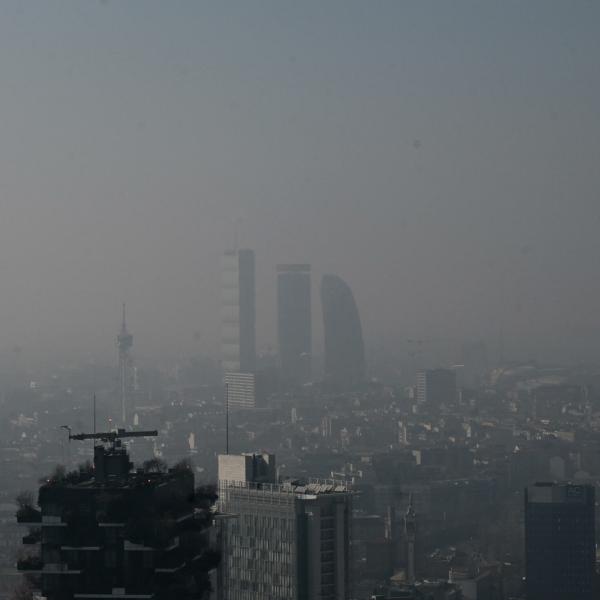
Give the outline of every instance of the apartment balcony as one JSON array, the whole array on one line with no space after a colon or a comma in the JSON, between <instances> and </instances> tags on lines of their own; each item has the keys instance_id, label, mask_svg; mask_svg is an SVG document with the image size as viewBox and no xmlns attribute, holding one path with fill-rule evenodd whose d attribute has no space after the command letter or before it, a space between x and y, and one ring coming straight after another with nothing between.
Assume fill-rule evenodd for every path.
<instances>
[{"instance_id":1,"label":"apartment balcony","mask_svg":"<svg viewBox=\"0 0 600 600\"><path fill-rule=\"evenodd\" d=\"M19 571L30 572L41 572L43 568L43 562L40 556L29 556L22 558L17 561L17 568Z\"/></svg>"},{"instance_id":2,"label":"apartment balcony","mask_svg":"<svg viewBox=\"0 0 600 600\"><path fill-rule=\"evenodd\" d=\"M17 523L25 525L37 525L41 523L42 519L41 511L37 510L32 507L23 507L18 510L16 514Z\"/></svg>"}]
</instances>

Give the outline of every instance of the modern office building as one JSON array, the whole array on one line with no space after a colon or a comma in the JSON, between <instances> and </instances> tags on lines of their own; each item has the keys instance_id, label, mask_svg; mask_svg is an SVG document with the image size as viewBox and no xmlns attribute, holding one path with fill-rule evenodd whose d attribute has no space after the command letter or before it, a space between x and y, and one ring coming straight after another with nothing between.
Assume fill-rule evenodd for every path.
<instances>
[{"instance_id":1,"label":"modern office building","mask_svg":"<svg viewBox=\"0 0 600 600\"><path fill-rule=\"evenodd\" d=\"M430 369L417 372L417 393L416 398L418 403L438 407L442 405L450 406L455 404L457 400L457 392L456 371L448 369Z\"/></svg>"},{"instance_id":2,"label":"modern office building","mask_svg":"<svg viewBox=\"0 0 600 600\"><path fill-rule=\"evenodd\" d=\"M350 596L350 526L352 510L351 494L347 486L341 482L277 483L274 455L220 455L219 460L219 510L225 517L221 521L222 558L219 579L220 598L224 600L347 600Z\"/></svg>"},{"instance_id":3,"label":"modern office building","mask_svg":"<svg viewBox=\"0 0 600 600\"><path fill-rule=\"evenodd\" d=\"M278 312L278 344L282 375L285 382L300 384L309 381L311 376L311 298L310 265L304 264L286 264L277 266Z\"/></svg>"},{"instance_id":4,"label":"modern office building","mask_svg":"<svg viewBox=\"0 0 600 600\"><path fill-rule=\"evenodd\" d=\"M464 342L461 346L461 355L462 367L460 371L460 376L462 381L462 385L468 387L478 387L482 382L484 375L488 372L489 368L487 348L485 342L481 341L473 341L469 342Z\"/></svg>"},{"instance_id":5,"label":"modern office building","mask_svg":"<svg viewBox=\"0 0 600 600\"><path fill-rule=\"evenodd\" d=\"M532 412L535 418L540 419L560 420L566 407L571 407L581 410L585 409L587 398L587 391L585 387L579 385L569 384L547 384L537 386L531 391L532 407Z\"/></svg>"},{"instance_id":6,"label":"modern office building","mask_svg":"<svg viewBox=\"0 0 600 600\"><path fill-rule=\"evenodd\" d=\"M321 299L323 314L325 345L325 357L324 376L326 381L341 386L347 386L364 381L366 369L362 329L358 311L351 289L342 279L334 275L326 275L322 277L321 288Z\"/></svg>"},{"instance_id":7,"label":"modern office building","mask_svg":"<svg viewBox=\"0 0 600 600\"><path fill-rule=\"evenodd\" d=\"M100 434L79 434L69 439L92 439L103 442L94 446L94 464L70 473L55 472L39 490L39 507L21 500L16 521L25 525L29 532L23 539L25 550L18 562L18 568L46 600L102 599L194 599L206 597L210 589L210 573L218 562L218 555L210 546L211 503L215 498L195 493L193 471L185 466L168 470L149 467L134 470L121 438L157 434L153 432L126 433L122 430Z\"/></svg>"},{"instance_id":8,"label":"modern office building","mask_svg":"<svg viewBox=\"0 0 600 600\"><path fill-rule=\"evenodd\" d=\"M575 485L568 483L538 483L525 489L525 544L526 600L591 600L594 596L593 588L595 572L595 491L593 485Z\"/></svg>"},{"instance_id":9,"label":"modern office building","mask_svg":"<svg viewBox=\"0 0 600 600\"><path fill-rule=\"evenodd\" d=\"M222 312L221 316L222 334L222 364L224 372L238 372L251 373L255 371L256 363L255 318L255 260L253 250L245 250L227 251L222 258Z\"/></svg>"},{"instance_id":10,"label":"modern office building","mask_svg":"<svg viewBox=\"0 0 600 600\"><path fill-rule=\"evenodd\" d=\"M256 377L254 373L235 373L229 372L225 374L226 395L226 399L229 409L249 409L256 408Z\"/></svg>"}]
</instances>

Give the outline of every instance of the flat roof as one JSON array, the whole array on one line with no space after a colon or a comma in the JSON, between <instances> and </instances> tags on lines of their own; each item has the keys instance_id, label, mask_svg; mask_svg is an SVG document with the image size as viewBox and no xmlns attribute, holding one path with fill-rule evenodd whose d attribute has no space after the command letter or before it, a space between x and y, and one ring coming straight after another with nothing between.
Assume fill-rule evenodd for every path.
<instances>
[{"instance_id":1,"label":"flat roof","mask_svg":"<svg viewBox=\"0 0 600 600\"><path fill-rule=\"evenodd\" d=\"M278 264L276 268L278 273L293 272L310 272L311 268L310 264Z\"/></svg>"}]
</instances>

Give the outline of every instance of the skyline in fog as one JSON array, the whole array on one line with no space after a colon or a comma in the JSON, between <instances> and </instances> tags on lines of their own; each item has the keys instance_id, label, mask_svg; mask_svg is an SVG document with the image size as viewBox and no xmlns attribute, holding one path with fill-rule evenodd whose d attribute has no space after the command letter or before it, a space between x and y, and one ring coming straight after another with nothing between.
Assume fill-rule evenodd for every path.
<instances>
[{"instance_id":1,"label":"skyline in fog","mask_svg":"<svg viewBox=\"0 0 600 600\"><path fill-rule=\"evenodd\" d=\"M485 340L492 349L503 341L507 357L597 361L600 356L600 118L598 3L533 0L526 2L307 2L215 3L139 1L24 3L11 0L0 5L0 72L2 76L0 167L0 353L19 345L27 355L95 356L114 362L122 301L126 301L135 356L185 355L196 351L219 357L220 254L235 244L256 250L258 351L276 347L276 264L311 263L315 351L323 348L318 290L322 273L338 274L352 287L368 348L395 343L400 354L407 339Z\"/></svg>"}]
</instances>

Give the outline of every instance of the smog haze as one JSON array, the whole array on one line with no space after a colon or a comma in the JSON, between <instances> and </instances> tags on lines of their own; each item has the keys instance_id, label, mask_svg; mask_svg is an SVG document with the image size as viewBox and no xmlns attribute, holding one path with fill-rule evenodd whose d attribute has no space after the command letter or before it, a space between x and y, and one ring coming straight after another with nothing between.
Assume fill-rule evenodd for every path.
<instances>
[{"instance_id":1,"label":"smog haze","mask_svg":"<svg viewBox=\"0 0 600 600\"><path fill-rule=\"evenodd\" d=\"M492 349L501 344L514 356L584 362L600 355L600 142L599 3L540 0L491 2L252 2L65 1L28 3L8 0L0 6L0 70L2 77L0 176L1 351L7 357L16 346L29 356L49 354L72 358L83 352L112 362L123 300L139 356L200 352L219 357L219 256L235 245L256 250L258 350L276 346L276 264L310 262L315 279L326 273L337 273L352 287L361 315L367 347L418 337L445 340L486 340ZM317 333L318 299L313 290Z\"/></svg>"}]
</instances>

